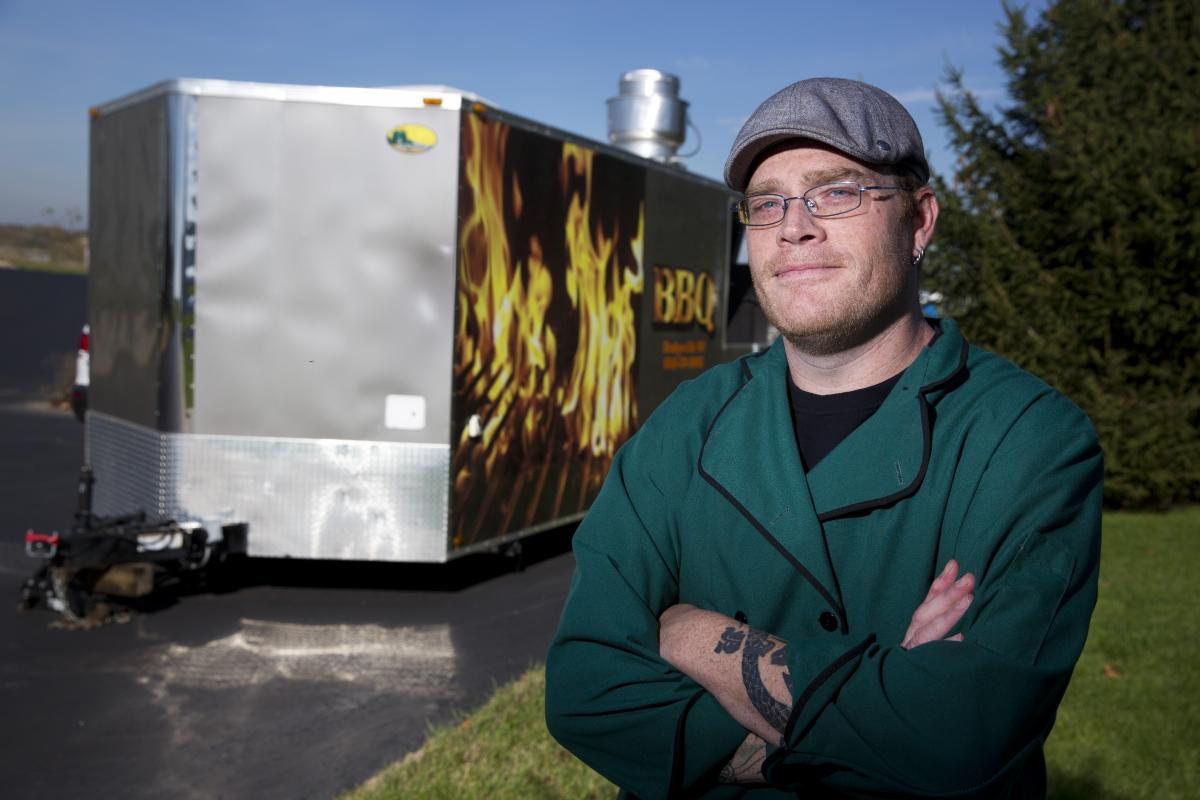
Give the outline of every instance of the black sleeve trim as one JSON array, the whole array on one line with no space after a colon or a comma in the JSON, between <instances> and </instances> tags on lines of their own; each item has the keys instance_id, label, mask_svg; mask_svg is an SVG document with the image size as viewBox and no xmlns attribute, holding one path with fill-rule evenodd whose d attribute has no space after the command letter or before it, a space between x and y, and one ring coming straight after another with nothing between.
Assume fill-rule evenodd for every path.
<instances>
[{"instance_id":1,"label":"black sleeve trim","mask_svg":"<svg viewBox=\"0 0 1200 800\"><path fill-rule=\"evenodd\" d=\"M685 738L687 717L693 705L705 694L706 690L699 688L686 702L677 722L674 738L672 762L670 777L668 784L668 798L674 798L682 796L682 786L685 751Z\"/></svg>"},{"instance_id":2,"label":"black sleeve trim","mask_svg":"<svg viewBox=\"0 0 1200 800\"><path fill-rule=\"evenodd\" d=\"M844 653L824 668L808 685L795 702L784 732L784 742L791 739L795 725L804 708L821 685L848 663L856 659L872 645L876 642L876 633L871 633L860 643ZM800 735L807 733L807 727L811 727L811 722Z\"/></svg>"},{"instance_id":3,"label":"black sleeve trim","mask_svg":"<svg viewBox=\"0 0 1200 800\"><path fill-rule=\"evenodd\" d=\"M804 709L819 687L827 681L839 670L858 657L876 642L876 635L872 633L860 643L844 653L832 662L815 677L796 700L784 732L781 747L767 757L763 764L762 772L765 779L775 765L792 753L792 748L788 743L793 737L794 728ZM818 715L813 715L812 719L799 735L803 737L815 722ZM775 784L768 779L768 783L775 788L787 791L788 787Z\"/></svg>"}]
</instances>

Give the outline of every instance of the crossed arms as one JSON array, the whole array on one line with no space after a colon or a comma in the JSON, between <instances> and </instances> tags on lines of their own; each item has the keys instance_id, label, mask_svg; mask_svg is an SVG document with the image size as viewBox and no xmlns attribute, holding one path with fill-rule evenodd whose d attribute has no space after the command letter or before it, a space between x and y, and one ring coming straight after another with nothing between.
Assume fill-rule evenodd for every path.
<instances>
[{"instance_id":1,"label":"crossed arms","mask_svg":"<svg viewBox=\"0 0 1200 800\"><path fill-rule=\"evenodd\" d=\"M1089 428L1073 424L1071 409L1050 401L1025 425L1016 426L986 462L975 463L970 491L952 493L937 523L946 534L919 535L926 519L896 508L887 522L895 534L871 539L909 552L931 541L940 548L898 567L876 552L854 584L874 601L926 573L921 566L953 558L980 577L949 590L959 576L942 575L922 602L919 584L905 587L904 604L851 607L848 630L820 631L809 616L823 607L813 588L741 524L734 507L690 479L693 454L680 453L678 467L663 464L667 449L649 425L618 454L599 498L575 538L576 573L558 632L547 658L547 722L552 734L583 760L616 783L646 799L711 786L724 766L723 781L766 780L778 789L821 787L858 795L975 793L1035 769L1041 746L1084 640L1095 593L1098 565L1101 456ZM772 616L749 620L762 634L733 620L680 602L729 612L737 608ZM765 596L760 588L788 586L786 597ZM973 596L969 609L954 610L962 590ZM939 491L939 476L929 475L927 491ZM752 698L745 675L758 676ZM958 624L966 637L951 636ZM844 537L851 527L830 532Z\"/></svg>"},{"instance_id":2,"label":"crossed arms","mask_svg":"<svg viewBox=\"0 0 1200 800\"><path fill-rule=\"evenodd\" d=\"M787 642L724 615L678 603L660 614L659 649L663 659L706 689L749 733L717 778L721 783L759 783L764 781L761 771L768 741L780 743L792 710L793 687L787 668ZM963 641L963 634L949 634L971 605L976 578L970 572L958 576L959 565L952 559L931 585L926 596L913 615L901 646L907 650L932 641Z\"/></svg>"}]
</instances>

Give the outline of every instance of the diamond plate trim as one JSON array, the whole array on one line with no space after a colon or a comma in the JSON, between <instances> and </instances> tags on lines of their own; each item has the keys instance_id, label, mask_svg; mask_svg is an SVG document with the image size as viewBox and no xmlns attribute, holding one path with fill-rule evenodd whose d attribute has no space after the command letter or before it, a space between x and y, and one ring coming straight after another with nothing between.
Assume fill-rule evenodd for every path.
<instances>
[{"instance_id":1,"label":"diamond plate trim","mask_svg":"<svg viewBox=\"0 0 1200 800\"><path fill-rule=\"evenodd\" d=\"M123 514L145 509L151 516L203 521L211 530L235 522L249 522L248 554L255 556L348 560L445 562L448 556L449 446L382 442L162 433L96 411L88 414L85 438L85 458L95 473L94 510L101 515Z\"/></svg>"}]
</instances>

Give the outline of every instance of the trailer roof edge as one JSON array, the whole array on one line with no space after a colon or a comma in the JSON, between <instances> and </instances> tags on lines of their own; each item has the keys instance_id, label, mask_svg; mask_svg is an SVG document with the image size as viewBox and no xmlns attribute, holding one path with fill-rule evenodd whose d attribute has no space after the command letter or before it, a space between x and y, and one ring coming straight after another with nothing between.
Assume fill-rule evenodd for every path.
<instances>
[{"instance_id":1,"label":"trailer roof edge","mask_svg":"<svg viewBox=\"0 0 1200 800\"><path fill-rule=\"evenodd\" d=\"M641 156L599 139L568 131L502 108L475 93L446 85L423 84L366 88L266 83L212 79L176 78L162 81L92 108L91 116L108 114L160 96L220 97L320 103L338 105L390 108L439 108L450 111L484 107L489 116L541 132L547 135L587 146L623 160L643 164L650 169L685 173L691 180L711 185L733 194L720 180L688 170L683 163L666 163Z\"/></svg>"},{"instance_id":2,"label":"trailer roof edge","mask_svg":"<svg viewBox=\"0 0 1200 800\"><path fill-rule=\"evenodd\" d=\"M449 110L460 110L464 103L481 102L493 105L486 99L472 92L445 85L404 85L371 88L265 83L211 79L177 78L162 81L96 106L97 113L110 113L158 96L175 94L179 95L309 102L346 105L406 108L428 106L430 97L438 99L440 107Z\"/></svg>"}]
</instances>

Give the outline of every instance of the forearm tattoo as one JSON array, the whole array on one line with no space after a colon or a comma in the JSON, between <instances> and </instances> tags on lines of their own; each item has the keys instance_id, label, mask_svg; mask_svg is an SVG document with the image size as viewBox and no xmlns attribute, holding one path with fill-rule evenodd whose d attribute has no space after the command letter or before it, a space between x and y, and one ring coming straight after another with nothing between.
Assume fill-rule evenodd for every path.
<instances>
[{"instance_id":1,"label":"forearm tattoo","mask_svg":"<svg viewBox=\"0 0 1200 800\"><path fill-rule=\"evenodd\" d=\"M776 700L765 687L759 668L759 659L776 649L777 643L766 634L751 627L744 631L731 626L725 629L713 651L719 654L730 654L742 651L741 672L744 686L752 705L775 730L783 734L790 712L789 705ZM786 665L786 643L771 656L772 665ZM785 670L783 677L786 686L791 693L790 674Z\"/></svg>"},{"instance_id":2,"label":"forearm tattoo","mask_svg":"<svg viewBox=\"0 0 1200 800\"><path fill-rule=\"evenodd\" d=\"M781 666L786 666L787 662L787 649L788 645L786 643L773 653L771 657L771 661L772 665ZM792 694L793 690L790 672L785 670L782 675L787 691Z\"/></svg>"},{"instance_id":3,"label":"forearm tattoo","mask_svg":"<svg viewBox=\"0 0 1200 800\"><path fill-rule=\"evenodd\" d=\"M714 650L715 653L736 653L741 646L746 635L744 631L741 631L733 627L727 627L721 636Z\"/></svg>"},{"instance_id":4,"label":"forearm tattoo","mask_svg":"<svg viewBox=\"0 0 1200 800\"><path fill-rule=\"evenodd\" d=\"M766 782L761 771L766 755L766 745L764 741L751 733L743 742L731 758L721 769L718 776L718 783L727 784L742 784L761 783Z\"/></svg>"}]
</instances>

